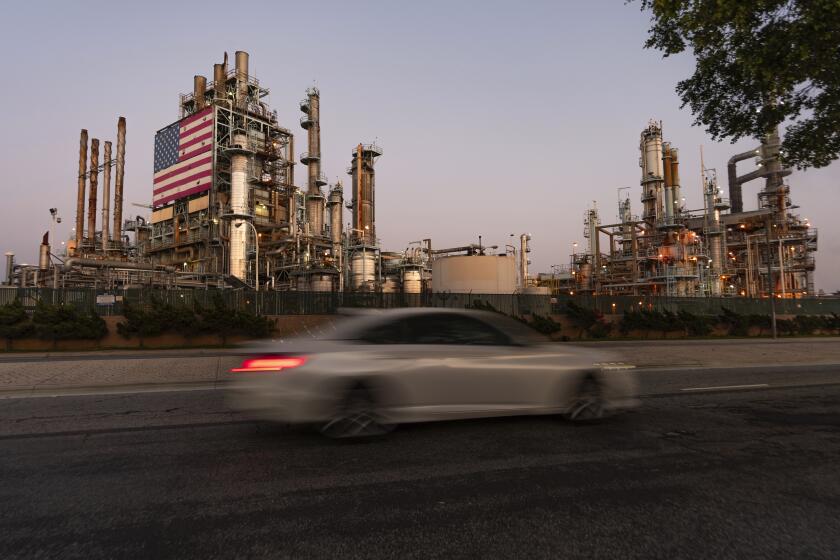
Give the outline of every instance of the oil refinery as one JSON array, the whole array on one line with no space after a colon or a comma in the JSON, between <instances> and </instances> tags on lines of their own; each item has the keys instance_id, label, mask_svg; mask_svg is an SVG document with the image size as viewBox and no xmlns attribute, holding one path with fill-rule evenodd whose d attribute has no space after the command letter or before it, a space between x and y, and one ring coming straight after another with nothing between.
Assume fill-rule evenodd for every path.
<instances>
[{"instance_id":1,"label":"oil refinery","mask_svg":"<svg viewBox=\"0 0 840 560\"><path fill-rule=\"evenodd\" d=\"M100 140L81 130L74 234L62 256L54 255L48 233L41 242L38 265L16 265L13 254L7 254L7 279L20 287L95 287L110 291L133 287L220 288L312 292L371 292L417 294L427 292L766 297L813 296L817 231L794 213L786 178L792 172L782 165L778 130L766 135L756 149L731 157L728 167L729 198L723 198L715 170L702 168L703 208L687 209L682 193L678 148L663 140L661 123L651 121L640 135L641 215L634 214L630 197L619 198L617 222L604 225L596 204L586 212L584 223L585 250L572 254L568 268L549 274L529 274L530 234L520 234L517 245L485 246L481 241L450 248L434 248L428 236L399 251L383 251L376 233L376 166L384 150L374 142L347 146L348 201L341 181L330 184L322 170L320 90L310 86L299 104L299 127L306 133L305 152L295 153L295 134L266 102L269 90L249 73L249 53L236 51L231 69L227 57L213 65L211 82L204 75L194 75L192 92L179 95L179 119L160 128L154 136L154 164L150 201L151 217L123 219L126 119L118 119L115 156L111 141L105 141L99 162ZM755 209L744 210L743 185L763 178ZM738 176L737 163L753 158L757 169ZM302 187L295 184L296 165L306 166Z\"/></svg>"},{"instance_id":2,"label":"oil refinery","mask_svg":"<svg viewBox=\"0 0 840 560\"><path fill-rule=\"evenodd\" d=\"M789 185L784 180L792 171L782 166L778 129L766 135L756 149L733 156L728 163L729 198L722 197L715 169L702 169L703 209L686 209L681 192L678 149L663 140L661 123L651 122L641 133L640 143L641 191L642 215L633 214L629 196L618 200L618 222L604 225L595 204L586 213L583 232L587 243L586 251L572 255L565 289L571 292L622 295L785 297L814 296L814 253L817 249L817 232L807 221L794 214ZM743 184L764 178L764 187L758 192L756 209L744 211ZM737 162L755 159L756 169L743 175L737 173Z\"/></svg>"}]
</instances>

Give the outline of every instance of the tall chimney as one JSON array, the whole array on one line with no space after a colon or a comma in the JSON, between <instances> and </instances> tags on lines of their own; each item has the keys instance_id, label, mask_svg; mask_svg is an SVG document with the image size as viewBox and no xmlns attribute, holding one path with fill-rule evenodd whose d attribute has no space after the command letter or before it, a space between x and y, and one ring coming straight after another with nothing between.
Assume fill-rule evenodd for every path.
<instances>
[{"instance_id":1,"label":"tall chimney","mask_svg":"<svg viewBox=\"0 0 840 560\"><path fill-rule=\"evenodd\" d=\"M218 100L226 98L226 70L224 64L218 63L214 65L213 81L214 79L214 98Z\"/></svg>"},{"instance_id":2,"label":"tall chimney","mask_svg":"<svg viewBox=\"0 0 840 560\"><path fill-rule=\"evenodd\" d=\"M205 94L207 87L206 77L197 74L194 78L194 96L195 112L199 111L205 107Z\"/></svg>"},{"instance_id":3,"label":"tall chimney","mask_svg":"<svg viewBox=\"0 0 840 560\"><path fill-rule=\"evenodd\" d=\"M112 145L111 141L105 141L104 145L103 164L104 162L103 179L102 206L102 249L103 253L107 253L109 247L108 243L110 239L109 230L110 225L109 222L110 218L109 214L110 200L111 161Z\"/></svg>"},{"instance_id":4,"label":"tall chimney","mask_svg":"<svg viewBox=\"0 0 840 560\"><path fill-rule=\"evenodd\" d=\"M91 140L91 147L89 177L90 188L88 202L88 227L87 236L90 243L95 251L94 241L95 239L97 196L99 156L99 140L95 138Z\"/></svg>"},{"instance_id":5,"label":"tall chimney","mask_svg":"<svg viewBox=\"0 0 840 560\"><path fill-rule=\"evenodd\" d=\"M119 117L118 124L116 166L115 188L114 201L113 224L113 239L119 244L121 239L124 176L126 133L126 119L123 117Z\"/></svg>"},{"instance_id":6,"label":"tall chimney","mask_svg":"<svg viewBox=\"0 0 840 560\"><path fill-rule=\"evenodd\" d=\"M248 68L249 56L247 52L243 51L236 51L235 56L235 65L236 87L237 94L236 97L237 106L241 108L246 108L247 104L248 84Z\"/></svg>"},{"instance_id":7,"label":"tall chimney","mask_svg":"<svg viewBox=\"0 0 840 560\"><path fill-rule=\"evenodd\" d=\"M86 129L82 129L80 137L79 160L78 188L75 230L76 252L80 250L83 236L84 220L84 201L86 184L87 166L87 155L88 133Z\"/></svg>"},{"instance_id":8,"label":"tall chimney","mask_svg":"<svg viewBox=\"0 0 840 560\"><path fill-rule=\"evenodd\" d=\"M6 260L6 285L12 285L13 281L14 263L14 258L15 254L12 252L5 252Z\"/></svg>"}]
</instances>

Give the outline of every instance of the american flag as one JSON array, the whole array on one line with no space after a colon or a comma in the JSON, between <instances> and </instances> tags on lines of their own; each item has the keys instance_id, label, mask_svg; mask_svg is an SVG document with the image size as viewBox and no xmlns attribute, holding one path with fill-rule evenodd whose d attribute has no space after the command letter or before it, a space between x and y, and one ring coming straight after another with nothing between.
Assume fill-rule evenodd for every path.
<instances>
[{"instance_id":1,"label":"american flag","mask_svg":"<svg viewBox=\"0 0 840 560\"><path fill-rule=\"evenodd\" d=\"M210 107L158 131L155 137L154 166L153 206L157 207L189 195L209 190L212 183L213 108Z\"/></svg>"}]
</instances>

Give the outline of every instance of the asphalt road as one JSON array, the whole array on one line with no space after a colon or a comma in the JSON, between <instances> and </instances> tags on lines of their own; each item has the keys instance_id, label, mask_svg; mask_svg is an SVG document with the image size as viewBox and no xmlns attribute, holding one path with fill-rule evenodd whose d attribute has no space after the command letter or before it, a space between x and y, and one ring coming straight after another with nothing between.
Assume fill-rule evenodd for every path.
<instances>
[{"instance_id":1,"label":"asphalt road","mask_svg":"<svg viewBox=\"0 0 840 560\"><path fill-rule=\"evenodd\" d=\"M572 425L553 418L513 418L403 426L386 438L357 443L327 441L306 431L256 423L226 409L221 390L204 390L0 399L0 558L459 558L838 558L840 541L840 367L681 370L640 372L643 407L597 425Z\"/></svg>"}]
</instances>

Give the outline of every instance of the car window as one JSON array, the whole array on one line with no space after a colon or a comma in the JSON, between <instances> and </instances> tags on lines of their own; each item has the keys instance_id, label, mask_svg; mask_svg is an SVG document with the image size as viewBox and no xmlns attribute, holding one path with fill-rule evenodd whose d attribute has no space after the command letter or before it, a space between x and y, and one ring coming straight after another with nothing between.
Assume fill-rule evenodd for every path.
<instances>
[{"instance_id":1,"label":"car window","mask_svg":"<svg viewBox=\"0 0 840 560\"><path fill-rule=\"evenodd\" d=\"M437 313L406 318L405 344L445 344L468 345L505 345L510 344L510 340L498 330L475 318L454 314Z\"/></svg>"},{"instance_id":2,"label":"car window","mask_svg":"<svg viewBox=\"0 0 840 560\"><path fill-rule=\"evenodd\" d=\"M374 344L400 344L405 343L405 320L399 320L397 321L388 321L373 326L365 330L359 335L357 339L364 342Z\"/></svg>"}]
</instances>

